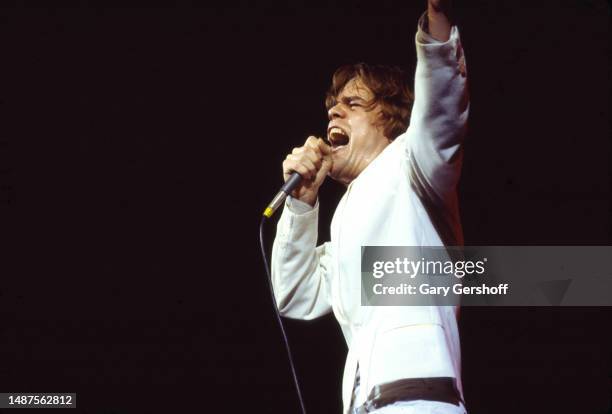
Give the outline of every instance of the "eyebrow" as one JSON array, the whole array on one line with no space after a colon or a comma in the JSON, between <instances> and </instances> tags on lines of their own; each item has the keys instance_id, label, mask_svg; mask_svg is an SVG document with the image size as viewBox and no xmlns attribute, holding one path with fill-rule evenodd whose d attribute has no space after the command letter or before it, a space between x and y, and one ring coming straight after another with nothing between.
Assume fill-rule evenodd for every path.
<instances>
[{"instance_id":1,"label":"eyebrow","mask_svg":"<svg viewBox=\"0 0 612 414\"><path fill-rule=\"evenodd\" d=\"M329 109L334 106L340 101L346 104L350 103L352 101L357 100L365 104L372 101L369 101L357 95L352 95L350 96L345 96L339 99L338 96L331 97L331 101L329 105L325 107Z\"/></svg>"},{"instance_id":2,"label":"eyebrow","mask_svg":"<svg viewBox=\"0 0 612 414\"><path fill-rule=\"evenodd\" d=\"M346 96L341 99L344 102L348 102L356 100L359 100L363 102L365 102L367 101L363 98L359 96L354 95L352 96Z\"/></svg>"}]
</instances>

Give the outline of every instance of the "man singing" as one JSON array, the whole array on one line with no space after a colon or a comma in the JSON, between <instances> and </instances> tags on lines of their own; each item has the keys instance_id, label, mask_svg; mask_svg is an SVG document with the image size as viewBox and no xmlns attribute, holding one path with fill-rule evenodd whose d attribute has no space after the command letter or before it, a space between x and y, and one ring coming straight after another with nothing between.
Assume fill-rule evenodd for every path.
<instances>
[{"instance_id":1,"label":"man singing","mask_svg":"<svg viewBox=\"0 0 612 414\"><path fill-rule=\"evenodd\" d=\"M451 306L361 306L361 245L425 246L463 245L456 190L462 162L462 141L465 134L469 108L465 63L458 30L449 19L449 1L429 0L427 10L419 21L416 37L417 62L413 97L398 69L360 64L342 67L335 72L326 101L329 119L327 142L310 136L303 146L292 151L283 163L285 181L295 171L302 175L303 181L288 198L278 225L272 256L272 279L276 298L281 314L289 318L312 319L333 311L341 327L349 349L343 377L342 394L345 414L364 413L390 414L395 413L465 413L461 380L460 351L457 321L459 308ZM318 190L327 176L347 185L347 189L335 211L331 226L331 240L317 247Z\"/></svg>"}]
</instances>

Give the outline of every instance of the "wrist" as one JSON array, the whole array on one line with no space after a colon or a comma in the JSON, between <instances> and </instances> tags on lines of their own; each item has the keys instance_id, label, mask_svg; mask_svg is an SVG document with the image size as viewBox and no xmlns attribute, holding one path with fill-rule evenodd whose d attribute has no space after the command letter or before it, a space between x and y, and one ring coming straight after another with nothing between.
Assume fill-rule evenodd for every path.
<instances>
[{"instance_id":1,"label":"wrist","mask_svg":"<svg viewBox=\"0 0 612 414\"><path fill-rule=\"evenodd\" d=\"M312 208L316 204L317 198L317 193L313 193L310 192L306 193L293 195L295 196L293 197L311 206Z\"/></svg>"}]
</instances>

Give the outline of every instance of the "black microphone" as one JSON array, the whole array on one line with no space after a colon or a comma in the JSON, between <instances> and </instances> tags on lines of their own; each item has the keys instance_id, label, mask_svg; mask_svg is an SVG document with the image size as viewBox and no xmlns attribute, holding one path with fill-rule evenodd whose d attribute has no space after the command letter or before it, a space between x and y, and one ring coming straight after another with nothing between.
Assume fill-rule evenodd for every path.
<instances>
[{"instance_id":1,"label":"black microphone","mask_svg":"<svg viewBox=\"0 0 612 414\"><path fill-rule=\"evenodd\" d=\"M264 217L270 218L278 208L284 201L287 196L301 183L302 177L299 173L293 172L289 179L283 185L280 190L266 208L263 213Z\"/></svg>"}]
</instances>

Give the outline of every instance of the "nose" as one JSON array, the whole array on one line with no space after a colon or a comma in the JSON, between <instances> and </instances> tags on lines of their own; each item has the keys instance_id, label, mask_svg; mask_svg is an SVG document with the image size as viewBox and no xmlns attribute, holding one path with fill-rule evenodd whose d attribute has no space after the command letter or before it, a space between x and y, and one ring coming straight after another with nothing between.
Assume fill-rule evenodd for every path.
<instances>
[{"instance_id":1,"label":"nose","mask_svg":"<svg viewBox=\"0 0 612 414\"><path fill-rule=\"evenodd\" d=\"M332 107L328 110L328 117L330 121L337 118L344 118L345 114L344 108L342 107L342 103L338 102L337 104Z\"/></svg>"}]
</instances>

